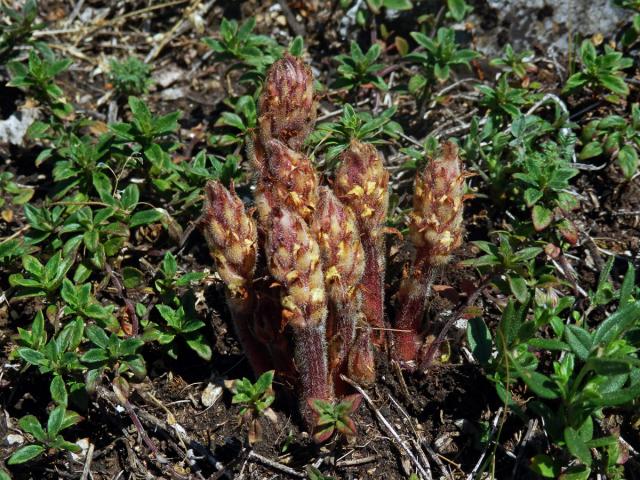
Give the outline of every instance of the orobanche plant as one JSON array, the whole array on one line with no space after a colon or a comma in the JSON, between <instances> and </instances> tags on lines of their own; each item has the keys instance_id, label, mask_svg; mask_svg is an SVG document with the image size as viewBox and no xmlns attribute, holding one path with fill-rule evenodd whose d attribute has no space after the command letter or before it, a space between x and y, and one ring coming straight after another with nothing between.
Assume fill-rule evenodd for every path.
<instances>
[{"instance_id":1,"label":"orobanche plant","mask_svg":"<svg viewBox=\"0 0 640 480\"><path fill-rule=\"evenodd\" d=\"M350 393L340 374L367 385L376 379L375 350L387 352L409 370L417 367L424 355L424 328L422 320L432 280L462 241L462 213L465 185L455 143L444 143L439 153L415 179L414 203L409 224L409 237L415 256L403 279L397 298L395 329L387 329L384 312L386 251L385 239L388 204L389 175L375 146L353 139L341 154L332 187L323 186L310 158L303 152L303 143L314 127L317 106L310 67L298 58L287 54L269 68L259 102L258 129L249 135L247 153L256 172L255 209L248 211L232 186L229 190L217 181L206 185L204 210L200 223L220 276L226 286L227 300L238 337L256 374L273 369L299 386L302 414L310 427L317 416L310 407L317 400L332 403Z\"/></svg>"}]
</instances>

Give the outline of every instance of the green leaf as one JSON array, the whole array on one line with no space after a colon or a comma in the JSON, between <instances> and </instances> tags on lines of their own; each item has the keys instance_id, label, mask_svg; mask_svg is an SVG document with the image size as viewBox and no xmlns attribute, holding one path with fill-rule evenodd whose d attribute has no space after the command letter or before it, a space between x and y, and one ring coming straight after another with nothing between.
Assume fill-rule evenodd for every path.
<instances>
[{"instance_id":1,"label":"green leaf","mask_svg":"<svg viewBox=\"0 0 640 480\"><path fill-rule=\"evenodd\" d=\"M593 335L593 344L599 346L605 346L609 344L614 340L618 338L629 328L637 322L640 317L640 300L623 306L611 315L600 324Z\"/></svg>"},{"instance_id":2,"label":"green leaf","mask_svg":"<svg viewBox=\"0 0 640 480\"><path fill-rule=\"evenodd\" d=\"M610 406L623 405L631 402L639 398L640 398L640 381L634 385L627 388L620 389L615 391L602 394L602 398L593 402L595 405L605 407Z\"/></svg>"},{"instance_id":3,"label":"green leaf","mask_svg":"<svg viewBox=\"0 0 640 480\"><path fill-rule=\"evenodd\" d=\"M591 336L588 331L584 330L584 329L574 325L567 325L565 329L565 339L577 357L584 361L588 358L593 344Z\"/></svg>"},{"instance_id":4,"label":"green leaf","mask_svg":"<svg viewBox=\"0 0 640 480\"><path fill-rule=\"evenodd\" d=\"M163 259L162 268L163 272L168 279L173 279L177 272L177 264L175 256L170 252L166 252L166 253Z\"/></svg>"},{"instance_id":5,"label":"green leaf","mask_svg":"<svg viewBox=\"0 0 640 480\"><path fill-rule=\"evenodd\" d=\"M66 410L64 406L57 406L49 415L47 426L47 433L49 438L52 439L56 437L62 426L65 415L65 410Z\"/></svg>"},{"instance_id":6,"label":"green leaf","mask_svg":"<svg viewBox=\"0 0 640 480\"><path fill-rule=\"evenodd\" d=\"M30 273L34 276L39 278L43 277L44 273L44 267L36 257L29 255L24 255L22 258L22 263L25 270Z\"/></svg>"},{"instance_id":7,"label":"green leaf","mask_svg":"<svg viewBox=\"0 0 640 480\"><path fill-rule=\"evenodd\" d=\"M123 284L126 288L130 289L135 288L142 284L144 280L144 273L136 268L128 266L123 268L122 272L123 280Z\"/></svg>"},{"instance_id":8,"label":"green leaf","mask_svg":"<svg viewBox=\"0 0 640 480\"><path fill-rule=\"evenodd\" d=\"M304 41L302 37L300 36L296 36L289 46L289 53L294 56L298 57L302 56L302 55L304 51Z\"/></svg>"},{"instance_id":9,"label":"green leaf","mask_svg":"<svg viewBox=\"0 0 640 480\"><path fill-rule=\"evenodd\" d=\"M449 11L451 15L455 21L459 22L463 20L466 14L467 6L464 0L447 0L447 4Z\"/></svg>"},{"instance_id":10,"label":"green leaf","mask_svg":"<svg viewBox=\"0 0 640 480\"><path fill-rule=\"evenodd\" d=\"M66 388L65 383L61 376L55 375L50 385L50 390L51 396L54 402L58 404L66 407L67 403L67 392Z\"/></svg>"},{"instance_id":11,"label":"green leaf","mask_svg":"<svg viewBox=\"0 0 640 480\"><path fill-rule=\"evenodd\" d=\"M129 221L129 226L132 228L142 225L158 222L163 219L164 215L164 211L157 209L151 209L138 212L132 215Z\"/></svg>"},{"instance_id":12,"label":"green leaf","mask_svg":"<svg viewBox=\"0 0 640 480\"><path fill-rule=\"evenodd\" d=\"M74 425L82 421L83 417L76 412L67 410L64 417L61 427L61 431Z\"/></svg>"},{"instance_id":13,"label":"green leaf","mask_svg":"<svg viewBox=\"0 0 640 480\"><path fill-rule=\"evenodd\" d=\"M100 363L109 360L109 355L105 349L99 348L93 348L84 353L81 357L80 360L87 363Z\"/></svg>"},{"instance_id":14,"label":"green leaf","mask_svg":"<svg viewBox=\"0 0 640 480\"><path fill-rule=\"evenodd\" d=\"M623 174L628 181L634 176L638 169L638 165L639 161L638 156L636 149L629 145L625 145L619 150L617 160Z\"/></svg>"},{"instance_id":15,"label":"green leaf","mask_svg":"<svg viewBox=\"0 0 640 480\"><path fill-rule=\"evenodd\" d=\"M383 3L386 8L396 10L410 10L413 6L410 0L383 0Z\"/></svg>"},{"instance_id":16,"label":"green leaf","mask_svg":"<svg viewBox=\"0 0 640 480\"><path fill-rule=\"evenodd\" d=\"M627 96L629 93L629 88L622 77L611 74L603 73L598 76L598 79L602 86L614 93L623 96Z\"/></svg>"},{"instance_id":17,"label":"green leaf","mask_svg":"<svg viewBox=\"0 0 640 480\"><path fill-rule=\"evenodd\" d=\"M593 141L586 144L582 149L578 157L580 160L584 160L599 156L603 153L602 144L598 141Z\"/></svg>"},{"instance_id":18,"label":"green leaf","mask_svg":"<svg viewBox=\"0 0 640 480\"><path fill-rule=\"evenodd\" d=\"M121 202L124 209L129 211L133 210L138 203L140 194L138 186L135 184L129 184L124 190L121 195Z\"/></svg>"},{"instance_id":19,"label":"green leaf","mask_svg":"<svg viewBox=\"0 0 640 480\"><path fill-rule=\"evenodd\" d=\"M14 465L24 463L38 456L44 452L45 448L40 445L27 445L17 450L9 459L7 463L10 465Z\"/></svg>"},{"instance_id":20,"label":"green leaf","mask_svg":"<svg viewBox=\"0 0 640 480\"><path fill-rule=\"evenodd\" d=\"M523 304L527 303L529 297L528 288L525 279L521 277L508 276L508 281L511 291L519 302Z\"/></svg>"},{"instance_id":21,"label":"green leaf","mask_svg":"<svg viewBox=\"0 0 640 480\"><path fill-rule=\"evenodd\" d=\"M551 478L555 479L561 471L550 456L542 454L534 456L531 462L530 468L537 474L544 478Z\"/></svg>"},{"instance_id":22,"label":"green leaf","mask_svg":"<svg viewBox=\"0 0 640 480\"><path fill-rule=\"evenodd\" d=\"M170 133L175 132L178 128L178 120L180 117L180 112L173 112L166 115L156 118L153 125L155 135L166 135Z\"/></svg>"},{"instance_id":23,"label":"green leaf","mask_svg":"<svg viewBox=\"0 0 640 480\"><path fill-rule=\"evenodd\" d=\"M89 252L95 252L98 248L100 238L99 236L99 232L95 230L86 231L83 235L83 240L86 247Z\"/></svg>"},{"instance_id":24,"label":"green leaf","mask_svg":"<svg viewBox=\"0 0 640 480\"><path fill-rule=\"evenodd\" d=\"M532 210L532 220L536 231L541 231L547 228L551 223L553 219L553 212L550 210L540 205L535 205Z\"/></svg>"},{"instance_id":25,"label":"green leaf","mask_svg":"<svg viewBox=\"0 0 640 480\"><path fill-rule=\"evenodd\" d=\"M584 465L590 466L592 461L591 453L585 442L581 438L578 431L570 427L565 427L564 432L564 439L570 453L580 460Z\"/></svg>"},{"instance_id":26,"label":"green leaf","mask_svg":"<svg viewBox=\"0 0 640 480\"><path fill-rule=\"evenodd\" d=\"M534 349L545 350L566 351L570 351L570 346L566 343L556 339L533 338L528 341L528 345Z\"/></svg>"},{"instance_id":27,"label":"green leaf","mask_svg":"<svg viewBox=\"0 0 640 480\"><path fill-rule=\"evenodd\" d=\"M92 175L92 181L93 185L102 201L109 204L113 203L112 191L112 187L111 182L107 176L107 175L99 171L95 171Z\"/></svg>"},{"instance_id":28,"label":"green leaf","mask_svg":"<svg viewBox=\"0 0 640 480\"><path fill-rule=\"evenodd\" d=\"M85 330L86 335L94 344L103 349L107 349L109 344L109 338L104 330L96 325L88 325Z\"/></svg>"},{"instance_id":29,"label":"green leaf","mask_svg":"<svg viewBox=\"0 0 640 480\"><path fill-rule=\"evenodd\" d=\"M202 335L198 335L197 337L190 339L185 339L190 348L194 350L201 358L207 361L211 360L212 355L212 351L210 347Z\"/></svg>"},{"instance_id":30,"label":"green leaf","mask_svg":"<svg viewBox=\"0 0 640 480\"><path fill-rule=\"evenodd\" d=\"M590 80L583 72L578 72L569 77L564 87L563 91L567 92L576 89L581 86L586 84Z\"/></svg>"},{"instance_id":31,"label":"green leaf","mask_svg":"<svg viewBox=\"0 0 640 480\"><path fill-rule=\"evenodd\" d=\"M524 197L526 205L530 208L538 202L543 196L543 192L537 189L533 188L527 188L524 193Z\"/></svg>"},{"instance_id":32,"label":"green leaf","mask_svg":"<svg viewBox=\"0 0 640 480\"><path fill-rule=\"evenodd\" d=\"M603 375L607 377L629 373L631 370L631 364L623 359L609 358L604 357L600 358L596 357L589 360L589 364L597 374Z\"/></svg>"},{"instance_id":33,"label":"green leaf","mask_svg":"<svg viewBox=\"0 0 640 480\"><path fill-rule=\"evenodd\" d=\"M44 354L38 351L34 350L30 348L18 348L18 354L22 359L31 364L36 365L40 365L45 358Z\"/></svg>"},{"instance_id":34,"label":"green leaf","mask_svg":"<svg viewBox=\"0 0 640 480\"><path fill-rule=\"evenodd\" d=\"M152 116L150 111L145 103L140 99L136 97L130 96L128 102L135 120L143 133L148 133L151 129L151 124Z\"/></svg>"},{"instance_id":35,"label":"green leaf","mask_svg":"<svg viewBox=\"0 0 640 480\"><path fill-rule=\"evenodd\" d=\"M628 262L627 270L619 293L619 305L624 306L629 303L632 298L633 292L635 288L635 269L632 263Z\"/></svg>"},{"instance_id":36,"label":"green leaf","mask_svg":"<svg viewBox=\"0 0 640 480\"><path fill-rule=\"evenodd\" d=\"M467 333L467 338L471 351L480 364L485 364L490 360L493 346L491 334L483 319L478 317L472 319L468 322Z\"/></svg>"},{"instance_id":37,"label":"green leaf","mask_svg":"<svg viewBox=\"0 0 640 480\"><path fill-rule=\"evenodd\" d=\"M527 386L538 396L544 399L552 400L559 397L559 393L556 384L548 377L538 372L526 370L519 365L517 361L512 361L514 367Z\"/></svg>"},{"instance_id":38,"label":"green leaf","mask_svg":"<svg viewBox=\"0 0 640 480\"><path fill-rule=\"evenodd\" d=\"M221 117L222 124L229 126L234 127L244 132L246 128L243 121L240 116L234 113L230 112L222 112Z\"/></svg>"},{"instance_id":39,"label":"green leaf","mask_svg":"<svg viewBox=\"0 0 640 480\"><path fill-rule=\"evenodd\" d=\"M275 370L269 370L271 371L264 372L258 379L255 383L256 390L261 393L263 393L267 391L271 388L274 376Z\"/></svg>"},{"instance_id":40,"label":"green leaf","mask_svg":"<svg viewBox=\"0 0 640 480\"><path fill-rule=\"evenodd\" d=\"M21 418L18 423L21 429L26 432L31 434L37 440L43 443L46 439L46 434L40 423L36 417L32 415L28 415Z\"/></svg>"}]
</instances>

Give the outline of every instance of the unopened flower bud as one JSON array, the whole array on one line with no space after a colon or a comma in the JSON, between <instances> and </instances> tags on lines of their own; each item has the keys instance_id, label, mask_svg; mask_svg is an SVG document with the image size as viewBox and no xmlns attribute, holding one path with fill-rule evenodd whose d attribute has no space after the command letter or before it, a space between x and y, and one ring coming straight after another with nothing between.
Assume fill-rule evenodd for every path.
<instances>
[{"instance_id":1,"label":"unopened flower bud","mask_svg":"<svg viewBox=\"0 0 640 480\"><path fill-rule=\"evenodd\" d=\"M357 334L349 352L348 361L348 373L350 378L358 383L366 385L371 384L376 380L375 358L371 338L370 326L364 324Z\"/></svg>"},{"instance_id":2,"label":"unopened flower bud","mask_svg":"<svg viewBox=\"0 0 640 480\"><path fill-rule=\"evenodd\" d=\"M284 143L294 150L299 150L307 136L313 128L317 112L317 106L314 99L313 84L313 76L310 67L299 58L286 53L283 58L275 62L268 70L262 93L259 100L259 116L260 133L262 140L265 145L272 139L276 139Z\"/></svg>"}]
</instances>

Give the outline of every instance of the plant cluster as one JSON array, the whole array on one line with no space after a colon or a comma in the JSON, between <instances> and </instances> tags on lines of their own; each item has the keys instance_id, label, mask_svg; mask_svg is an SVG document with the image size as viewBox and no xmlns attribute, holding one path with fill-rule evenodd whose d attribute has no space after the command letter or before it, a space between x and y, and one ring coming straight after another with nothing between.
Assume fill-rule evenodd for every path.
<instances>
[{"instance_id":1,"label":"plant cluster","mask_svg":"<svg viewBox=\"0 0 640 480\"><path fill-rule=\"evenodd\" d=\"M630 264L619 292L615 290L608 279L612 264L611 260L603 270L596 290L590 294L590 305L582 314L575 309L575 297L554 298L545 294L541 286L524 288L527 295L506 305L494 337L489 331L481 318L476 318L468 331L469 341L478 360L485 364L501 398L512 410L521 415L530 410L544 419L546 432L558 449L550 454L538 454L532 461L532 469L544 478L556 478L561 474L583 479L589 478L594 471L601 471L611 478L622 478L619 464L620 446L616 436L599 434L603 408L633 404L640 396L640 361L638 357L640 318L640 304L635 287L635 271ZM534 397L526 406L512 395L514 385L519 379L524 383ZM592 319L594 309L618 301L618 308L599 324ZM567 455L576 459L580 464L565 469ZM551 374L543 374L543 361L552 363ZM497 355L490 355L495 348Z\"/></svg>"},{"instance_id":2,"label":"plant cluster","mask_svg":"<svg viewBox=\"0 0 640 480\"><path fill-rule=\"evenodd\" d=\"M409 225L410 240L417 253L401 288L395 325L402 333L386 336L384 319L385 225L387 215L389 175L375 146L352 137L340 144L339 163L332 188L321 186L318 175L302 148L316 118L316 108L311 71L299 58L287 54L269 68L259 102L258 131L252 135L247 151L257 175L256 198L257 220L248 212L232 187L229 191L219 182L209 183L205 190L206 202L200 223L220 275L226 285L227 299L239 339L256 374L273 368L298 382L304 416L310 426L315 422L312 412L330 405L347 390L338 377L343 373L364 384L375 381L374 349L387 349L409 369L420 363L423 338L422 318L434 270L443 266L462 240L462 204L464 200L464 176L454 143L445 143L440 153L416 176L413 211ZM345 114L356 120L353 111L345 108ZM264 251L264 264L258 261Z\"/></svg>"}]
</instances>

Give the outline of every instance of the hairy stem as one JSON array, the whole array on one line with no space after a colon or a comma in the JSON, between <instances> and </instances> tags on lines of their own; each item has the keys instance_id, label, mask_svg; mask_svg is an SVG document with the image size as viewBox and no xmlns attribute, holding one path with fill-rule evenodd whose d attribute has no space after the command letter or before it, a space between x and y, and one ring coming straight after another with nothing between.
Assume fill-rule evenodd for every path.
<instances>
[{"instance_id":1,"label":"hairy stem","mask_svg":"<svg viewBox=\"0 0 640 480\"><path fill-rule=\"evenodd\" d=\"M434 268L423 261L412 269L409 276L403 279L397 297L399 308L396 318L395 327L398 331L394 332L394 357L408 367L414 366L422 343L422 322L434 277Z\"/></svg>"}]
</instances>

